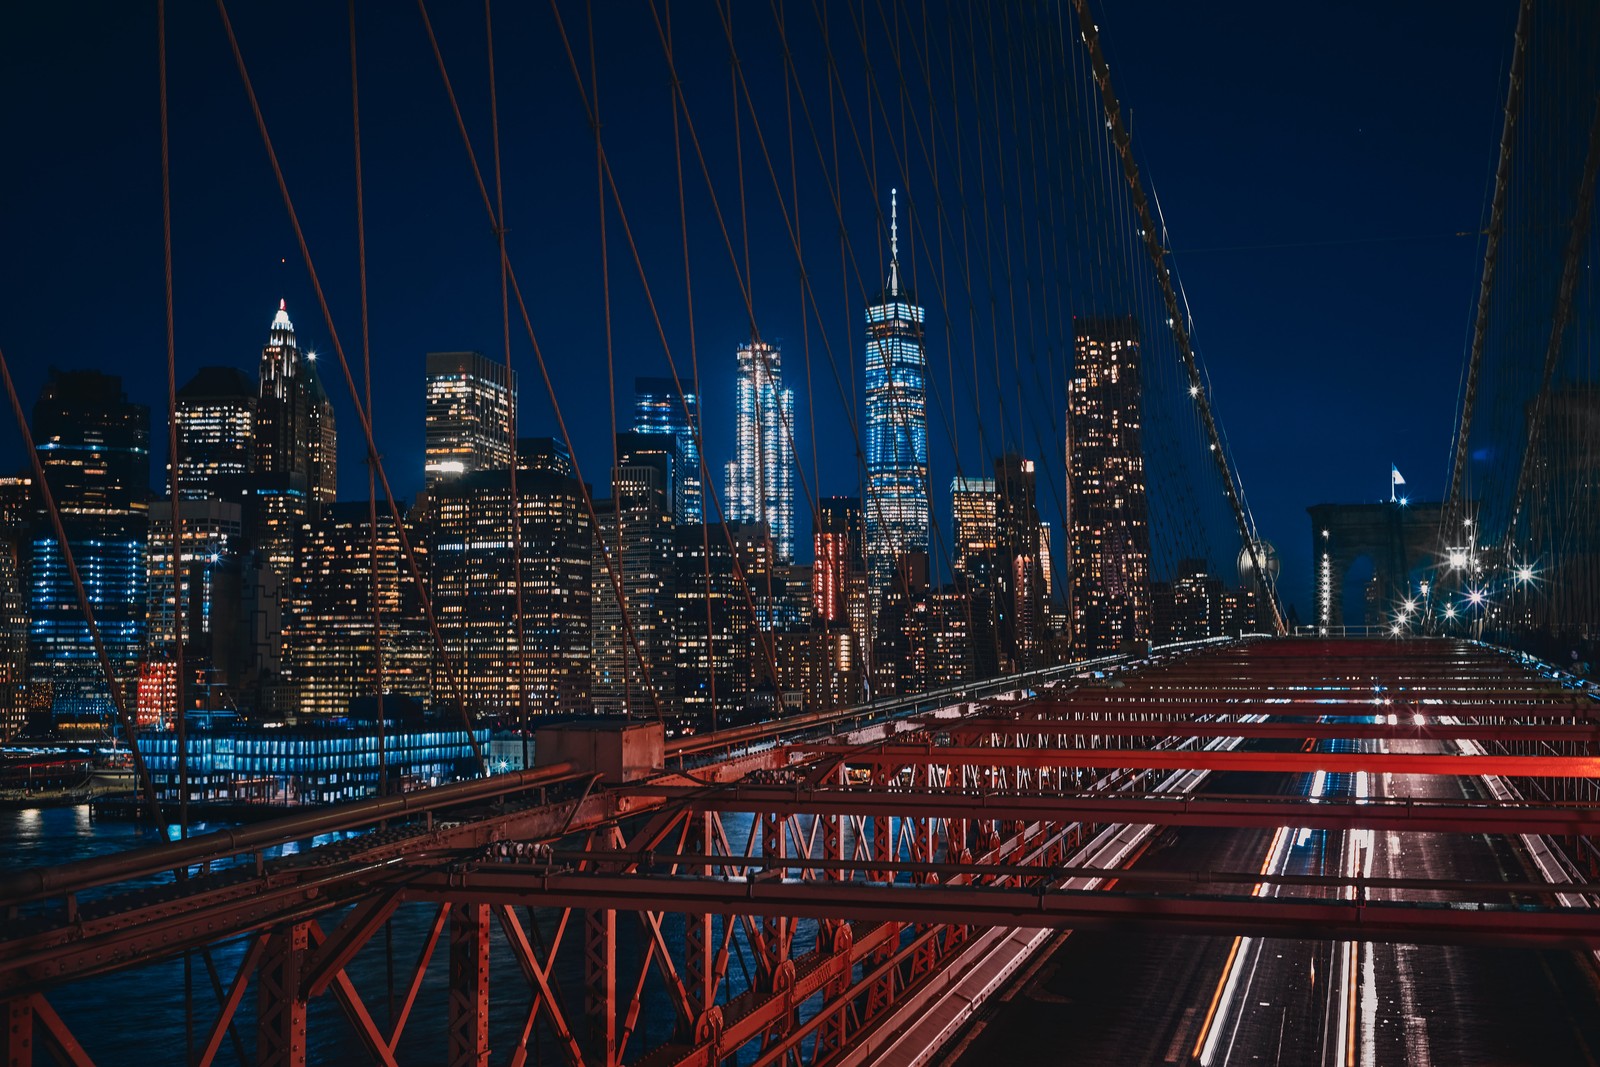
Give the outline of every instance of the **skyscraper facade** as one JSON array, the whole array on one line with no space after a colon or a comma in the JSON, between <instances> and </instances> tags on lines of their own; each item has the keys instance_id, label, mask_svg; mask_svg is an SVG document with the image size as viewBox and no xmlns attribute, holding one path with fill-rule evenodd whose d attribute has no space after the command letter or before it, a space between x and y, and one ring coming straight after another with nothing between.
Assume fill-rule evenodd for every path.
<instances>
[{"instance_id":1,"label":"skyscraper facade","mask_svg":"<svg viewBox=\"0 0 1600 1067\"><path fill-rule=\"evenodd\" d=\"M860 499L853 497L829 497L819 499L817 520L814 535L814 555L812 590L815 616L824 625L849 621L849 598L852 580L864 567L864 531Z\"/></svg>"},{"instance_id":2,"label":"skyscraper facade","mask_svg":"<svg viewBox=\"0 0 1600 1067\"><path fill-rule=\"evenodd\" d=\"M180 498L200 501L212 497L232 499L242 493L242 479L255 471L256 432L258 389L236 367L203 367L177 392L176 403Z\"/></svg>"},{"instance_id":3,"label":"skyscraper facade","mask_svg":"<svg viewBox=\"0 0 1600 1067\"><path fill-rule=\"evenodd\" d=\"M1147 493L1141 435L1141 365L1138 323L1132 316L1075 319L1075 366L1068 397L1069 565L1074 648L1083 653L1115 652L1124 641L1148 640L1150 629L1150 538Z\"/></svg>"},{"instance_id":4,"label":"skyscraper facade","mask_svg":"<svg viewBox=\"0 0 1600 1067\"><path fill-rule=\"evenodd\" d=\"M670 708L673 695L673 623L675 591L673 581L672 522L665 485L665 457L656 453L635 458L641 462L618 465L613 471L611 500L595 502L599 530L594 545L592 580L592 699L594 711L602 714L649 713ZM618 435L622 437L647 437L660 435ZM625 626L622 606L628 610ZM664 462L647 462L652 456Z\"/></svg>"},{"instance_id":5,"label":"skyscraper facade","mask_svg":"<svg viewBox=\"0 0 1600 1067\"><path fill-rule=\"evenodd\" d=\"M514 430L517 395L515 374L504 364L474 352L434 352L425 357L425 473L428 486L476 470L509 468L514 452Z\"/></svg>"},{"instance_id":6,"label":"skyscraper facade","mask_svg":"<svg viewBox=\"0 0 1600 1067\"><path fill-rule=\"evenodd\" d=\"M588 710L591 648L592 534L582 486L570 474L570 460L547 439L528 439L520 459L515 512L507 471L476 471L438 485L431 559L433 605L451 663L441 664L434 688L440 701L454 701L459 693L473 712L519 714L525 705L530 716ZM521 574L519 581L512 525L519 521ZM522 611L520 631L517 618L519 591Z\"/></svg>"},{"instance_id":7,"label":"skyscraper facade","mask_svg":"<svg viewBox=\"0 0 1600 1067\"><path fill-rule=\"evenodd\" d=\"M352 701L377 691L428 699L433 646L423 620L418 591L391 515L379 511L375 539L366 501L330 505L302 530L284 618L284 667L295 689L300 717L322 719L347 716ZM424 575L427 565L424 545L410 537ZM374 599L380 616L374 620Z\"/></svg>"},{"instance_id":8,"label":"skyscraper facade","mask_svg":"<svg viewBox=\"0 0 1600 1067\"><path fill-rule=\"evenodd\" d=\"M150 417L148 407L128 401L120 378L92 371L52 372L33 410L32 431L76 566L85 586L111 666L122 681L133 678L146 639L146 561ZM33 677L54 683L53 707L58 716L105 717L113 708L63 550L47 516L33 523L29 584L30 620L30 667Z\"/></svg>"},{"instance_id":9,"label":"skyscraper facade","mask_svg":"<svg viewBox=\"0 0 1600 1067\"><path fill-rule=\"evenodd\" d=\"M995 483L994 479L957 476L950 482L955 552L952 565L958 579L965 578L975 568L983 565L981 557L997 548Z\"/></svg>"},{"instance_id":10,"label":"skyscraper facade","mask_svg":"<svg viewBox=\"0 0 1600 1067\"><path fill-rule=\"evenodd\" d=\"M634 430L639 433L672 434L677 442L678 470L672 487L674 520L681 525L701 522L704 514L702 474L699 444L700 430L699 399L695 381L665 377L640 377L635 380L636 393Z\"/></svg>"},{"instance_id":11,"label":"skyscraper facade","mask_svg":"<svg viewBox=\"0 0 1600 1067\"><path fill-rule=\"evenodd\" d=\"M792 436L794 393L782 386L781 351L776 345L754 340L738 347L735 389L735 458L728 463L724 504L729 522L765 522L771 533L776 559L782 563L794 559L794 495L795 461Z\"/></svg>"},{"instance_id":12,"label":"skyscraper facade","mask_svg":"<svg viewBox=\"0 0 1600 1067\"><path fill-rule=\"evenodd\" d=\"M707 726L734 712L743 710L751 690L754 671L754 619L734 548L730 546L730 532L721 525L678 527L673 536L675 582L674 613L674 664L677 699L681 712Z\"/></svg>"},{"instance_id":13,"label":"skyscraper facade","mask_svg":"<svg viewBox=\"0 0 1600 1067\"><path fill-rule=\"evenodd\" d=\"M1001 649L1010 661L1005 666L1015 670L1036 666L1047 642L1043 564L1040 540L1041 520L1037 509L1034 461L1009 453L995 462L995 528L1000 564L996 571Z\"/></svg>"},{"instance_id":14,"label":"skyscraper facade","mask_svg":"<svg viewBox=\"0 0 1600 1067\"><path fill-rule=\"evenodd\" d=\"M882 594L893 582L898 558L908 553L927 553L929 542L929 513L924 310L901 282L898 261L897 209L892 199L891 216L890 268L886 288L877 302L866 309L865 402L865 438L868 485L864 507L867 536L867 561L874 597Z\"/></svg>"},{"instance_id":15,"label":"skyscraper facade","mask_svg":"<svg viewBox=\"0 0 1600 1067\"><path fill-rule=\"evenodd\" d=\"M332 503L336 489L336 429L332 406L315 373L313 358L300 350L285 302L281 301L260 358L257 400L254 471L249 481L246 518L250 539L286 583L294 565L294 539L303 523L323 503Z\"/></svg>"}]
</instances>

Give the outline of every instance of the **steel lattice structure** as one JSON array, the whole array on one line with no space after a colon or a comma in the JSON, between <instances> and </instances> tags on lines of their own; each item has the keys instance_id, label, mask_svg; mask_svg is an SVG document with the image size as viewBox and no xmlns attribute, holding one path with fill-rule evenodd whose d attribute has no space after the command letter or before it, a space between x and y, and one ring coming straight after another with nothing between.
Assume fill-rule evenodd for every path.
<instances>
[{"instance_id":1,"label":"steel lattice structure","mask_svg":"<svg viewBox=\"0 0 1600 1067\"><path fill-rule=\"evenodd\" d=\"M1 880L0 996L9 1005L8 1063L31 1063L36 1044L67 1064L92 1062L52 1004L76 982L230 944L244 948L234 973L219 974L197 1062L214 1063L230 1043L245 1058L244 1005L254 999L254 1063L305 1064L310 1004L330 994L373 1063L392 1063L420 1017L443 1006L451 1064L526 1063L538 1052L571 1064L896 1063L886 1049L948 1037L974 989L989 989L1039 942L1033 931L1158 922L1174 932L1600 949L1600 916L1582 896L1544 884L1130 869L1157 826L1276 826L1547 835L1593 875L1592 838L1600 824L1594 697L1495 648L1447 641L1287 641L1213 645L1006 684L1012 691L980 699L907 701L661 743L654 724L566 730L543 738L544 767L365 802L60 867L13 872ZM1515 788L1494 801L1338 800L1200 792L1213 770L1304 773L1354 768L1493 777ZM403 908L427 909L426 935L399 954L415 960L383 1025L350 966ZM1321 753L1309 742L1326 737L1460 741L1458 754ZM490 1023L500 1011L521 1015L515 1047L491 1050ZM424 1008L430 960L447 957L446 1003ZM641 1018L651 1010L674 1019L670 1039L643 1047ZM525 984L508 991L490 980L495 954L509 954ZM345 839L274 857L276 846L338 831ZM1293 897L1251 894L1266 881L1296 886ZM1425 903L1441 892L1469 907Z\"/></svg>"}]
</instances>

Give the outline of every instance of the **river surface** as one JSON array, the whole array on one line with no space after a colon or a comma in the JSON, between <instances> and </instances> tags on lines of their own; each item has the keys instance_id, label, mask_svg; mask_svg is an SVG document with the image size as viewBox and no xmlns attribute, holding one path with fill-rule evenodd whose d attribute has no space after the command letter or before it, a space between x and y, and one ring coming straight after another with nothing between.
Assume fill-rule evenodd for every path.
<instances>
[{"instance_id":1,"label":"river surface","mask_svg":"<svg viewBox=\"0 0 1600 1067\"><path fill-rule=\"evenodd\" d=\"M184 1064L186 1043L202 1047L219 1009L205 957L196 951L187 961L180 957L51 990L49 1000L97 1064ZM148 831L131 823L91 819L88 806L0 812L0 869L59 864L159 841ZM400 1007L437 910L430 905L403 905L391 921L388 939L380 933L347 969L379 1029L388 1033L392 1010ZM448 936L441 937L396 1055L401 1065L432 1065L445 1061ZM530 987L516 963L502 931L494 925L491 955L491 1045L493 1063L506 1064L522 1030L532 998ZM363 1047L333 997L324 995L311 1002L308 1019L309 1060L314 1064L368 1063ZM581 914L574 913L563 936L556 969L564 1011L574 1030L584 1037ZM652 975L637 1029L628 1046L628 1059L669 1038L676 1022L661 979ZM633 913L618 912L618 996L625 1000L637 981L647 939ZM210 948L210 964L223 988L231 984L248 945L241 939ZM729 968L729 987L734 994L747 987L746 974L754 971L754 957L742 929L736 929L734 957ZM255 1048L255 991L250 990L237 1014L237 1035L247 1055ZM547 1030L529 1044L533 1062L562 1063L560 1052ZM681 966L683 916L663 916L663 934ZM731 816L724 819L735 849L742 850L750 820ZM795 935L796 956L814 947L815 924L803 921ZM555 934L559 913L536 911L546 945ZM240 1062L228 1041L217 1058L218 1065ZM321 917L322 929L331 931L343 916L343 911ZM201 824L193 833L219 828Z\"/></svg>"}]
</instances>

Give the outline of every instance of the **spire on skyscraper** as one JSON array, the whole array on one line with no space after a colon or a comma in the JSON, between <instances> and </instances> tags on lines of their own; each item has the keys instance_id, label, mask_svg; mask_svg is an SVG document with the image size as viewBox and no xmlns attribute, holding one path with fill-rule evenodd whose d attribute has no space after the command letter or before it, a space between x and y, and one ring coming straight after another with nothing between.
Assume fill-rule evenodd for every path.
<instances>
[{"instance_id":1,"label":"spire on skyscraper","mask_svg":"<svg viewBox=\"0 0 1600 1067\"><path fill-rule=\"evenodd\" d=\"M897 208L897 189L891 188L891 254L890 271L887 288L888 295L899 296L898 259Z\"/></svg>"}]
</instances>

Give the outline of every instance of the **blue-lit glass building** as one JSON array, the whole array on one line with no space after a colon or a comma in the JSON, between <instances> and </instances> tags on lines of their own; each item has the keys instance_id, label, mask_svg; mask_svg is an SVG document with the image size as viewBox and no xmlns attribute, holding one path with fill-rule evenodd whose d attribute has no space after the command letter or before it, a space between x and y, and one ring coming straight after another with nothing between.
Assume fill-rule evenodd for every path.
<instances>
[{"instance_id":1,"label":"blue-lit glass building","mask_svg":"<svg viewBox=\"0 0 1600 1067\"><path fill-rule=\"evenodd\" d=\"M674 473L672 490L674 521L680 525L703 522L703 487L699 444L700 424L699 400L695 381L665 377L640 377L635 379L635 432L673 434L677 441L678 468Z\"/></svg>"},{"instance_id":2,"label":"blue-lit glass building","mask_svg":"<svg viewBox=\"0 0 1600 1067\"><path fill-rule=\"evenodd\" d=\"M927 362L924 341L924 310L901 283L898 264L897 214L892 200L890 269L886 289L877 302L866 309L865 390L865 437L868 484L864 510L870 587L877 598L892 583L897 559L909 552L926 553L929 545L929 511L926 394Z\"/></svg>"},{"instance_id":3,"label":"blue-lit glass building","mask_svg":"<svg viewBox=\"0 0 1600 1067\"><path fill-rule=\"evenodd\" d=\"M362 724L268 728L242 727L192 730L185 740L191 800L281 806L331 803L376 795L380 776L379 739L375 724ZM477 775L478 768L472 742L487 751L490 730L476 728L471 739L459 725L423 720L390 724L383 737L383 767L388 776L386 792L402 791ZM174 731L144 731L136 741L160 797L167 802L177 799L180 782L177 737Z\"/></svg>"},{"instance_id":4,"label":"blue-lit glass building","mask_svg":"<svg viewBox=\"0 0 1600 1067\"><path fill-rule=\"evenodd\" d=\"M123 679L134 678L146 635L147 565L147 500L150 475L148 407L128 401L120 378L96 371L52 371L32 412L32 431L65 534L114 671ZM30 669L33 679L52 683L52 706L57 719L111 719L114 709L61 544L46 514L34 523L28 580Z\"/></svg>"},{"instance_id":5,"label":"blue-lit glass building","mask_svg":"<svg viewBox=\"0 0 1600 1067\"><path fill-rule=\"evenodd\" d=\"M782 564L794 560L794 498L795 460L792 435L794 392L782 386L781 351L777 346L754 339L738 348L735 388L735 458L727 464L725 506L729 522L765 523L772 537L774 558Z\"/></svg>"}]
</instances>

